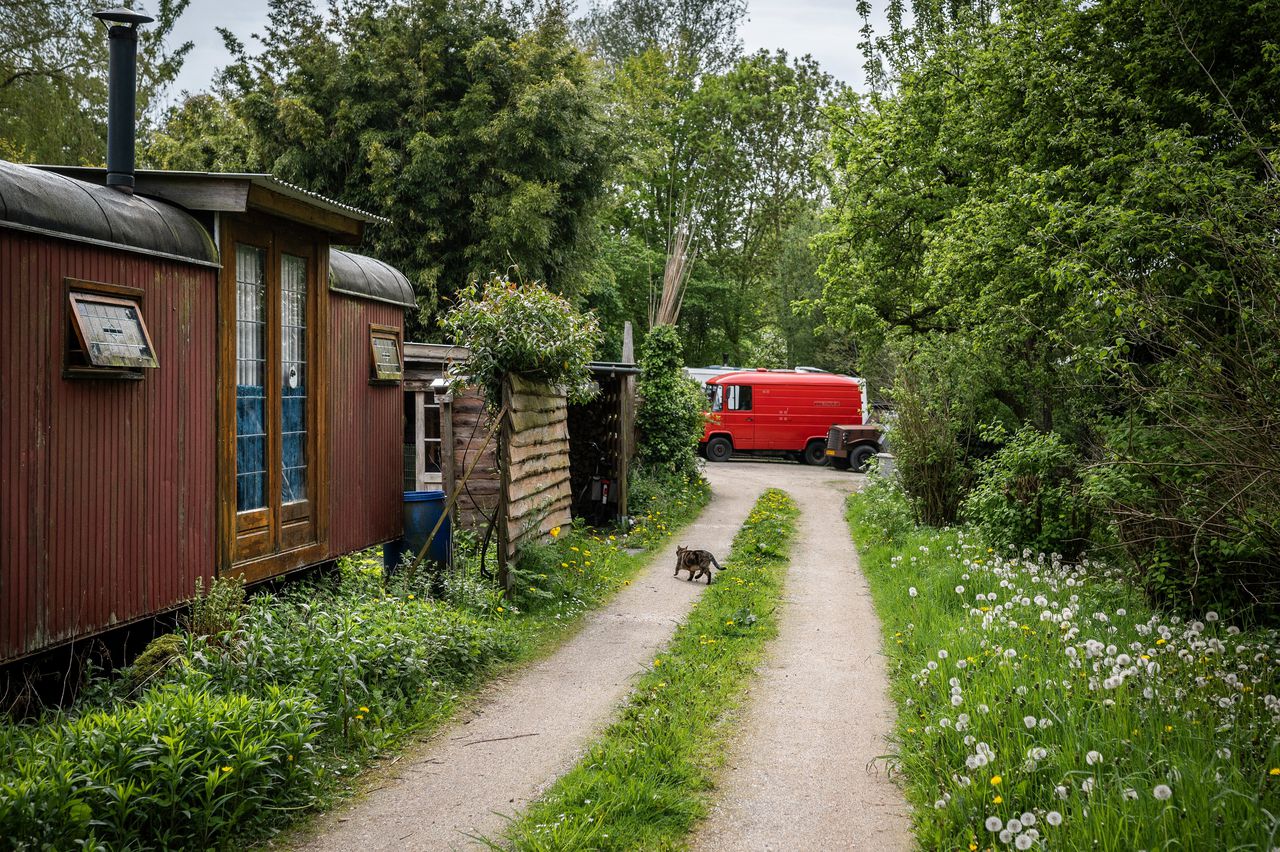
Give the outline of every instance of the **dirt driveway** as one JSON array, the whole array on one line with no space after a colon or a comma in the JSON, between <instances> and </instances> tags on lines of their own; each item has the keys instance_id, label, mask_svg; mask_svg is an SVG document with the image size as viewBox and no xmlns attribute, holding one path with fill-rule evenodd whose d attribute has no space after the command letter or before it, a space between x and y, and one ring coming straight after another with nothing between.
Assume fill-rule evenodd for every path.
<instances>
[{"instance_id":1,"label":"dirt driveway","mask_svg":"<svg viewBox=\"0 0 1280 852\"><path fill-rule=\"evenodd\" d=\"M862 480L857 475L790 464L735 461L707 466L714 498L697 522L678 535L608 606L590 616L582 631L547 658L485 689L460 719L371 779L374 791L317 820L297 847L310 850L443 850L481 847L475 837L499 838L507 821L576 763L594 736L608 724L636 675L668 640L704 587L672 578L676 543L709 549L722 558L728 554L731 540L761 492L772 485L788 491L803 509L782 611L781 631L748 701L715 811L695 839L697 848L733 850L803 850L897 849L908 847L907 809L897 788L867 766L887 749L883 739L891 724L878 627L842 518L843 496Z\"/></svg>"},{"instance_id":2,"label":"dirt driveway","mask_svg":"<svg viewBox=\"0 0 1280 852\"><path fill-rule=\"evenodd\" d=\"M779 633L752 688L717 793L717 806L695 834L692 845L696 850L796 850L905 850L912 847L908 805L877 759L889 750L886 739L894 719L882 654L880 627L843 518L844 497L862 483L864 476L832 470L777 465L768 475L799 503L801 515L780 613ZM709 467L714 482L718 467Z\"/></svg>"}]
</instances>

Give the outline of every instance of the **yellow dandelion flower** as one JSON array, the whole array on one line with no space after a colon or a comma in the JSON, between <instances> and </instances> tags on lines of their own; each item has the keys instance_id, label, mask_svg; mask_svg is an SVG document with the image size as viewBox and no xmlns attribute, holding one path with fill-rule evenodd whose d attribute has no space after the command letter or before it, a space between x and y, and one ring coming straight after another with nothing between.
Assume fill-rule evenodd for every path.
<instances>
[{"instance_id":1,"label":"yellow dandelion flower","mask_svg":"<svg viewBox=\"0 0 1280 852\"><path fill-rule=\"evenodd\" d=\"M550 534L552 537L556 537L560 534L561 528L560 526L556 526L550 530Z\"/></svg>"},{"instance_id":2,"label":"yellow dandelion flower","mask_svg":"<svg viewBox=\"0 0 1280 852\"><path fill-rule=\"evenodd\" d=\"M655 658L653 664L656 668L662 665L662 661L661 658Z\"/></svg>"},{"instance_id":3,"label":"yellow dandelion flower","mask_svg":"<svg viewBox=\"0 0 1280 852\"><path fill-rule=\"evenodd\" d=\"M998 775L994 775L990 780L991 785L995 786L999 786L1002 782L1002 776Z\"/></svg>"},{"instance_id":4,"label":"yellow dandelion flower","mask_svg":"<svg viewBox=\"0 0 1280 852\"><path fill-rule=\"evenodd\" d=\"M999 804L1003 803L1003 797L997 794L993 799L993 804Z\"/></svg>"},{"instance_id":5,"label":"yellow dandelion flower","mask_svg":"<svg viewBox=\"0 0 1280 852\"><path fill-rule=\"evenodd\" d=\"M501 613L505 611L504 607L500 606L499 605L496 609L497 612Z\"/></svg>"},{"instance_id":6,"label":"yellow dandelion flower","mask_svg":"<svg viewBox=\"0 0 1280 852\"><path fill-rule=\"evenodd\" d=\"M415 596L412 594L410 594L407 596L409 600L411 600L415 599Z\"/></svg>"},{"instance_id":7,"label":"yellow dandelion flower","mask_svg":"<svg viewBox=\"0 0 1280 852\"><path fill-rule=\"evenodd\" d=\"M220 770L224 773L228 773L232 771L232 767L230 766L223 766Z\"/></svg>"},{"instance_id":8,"label":"yellow dandelion flower","mask_svg":"<svg viewBox=\"0 0 1280 852\"><path fill-rule=\"evenodd\" d=\"M1276 767L1278 768L1273 768L1269 770L1269 775L1274 776L1280 776L1280 767Z\"/></svg>"},{"instance_id":9,"label":"yellow dandelion flower","mask_svg":"<svg viewBox=\"0 0 1280 852\"><path fill-rule=\"evenodd\" d=\"M365 706L362 706L358 708L360 713L366 713L370 712L369 708Z\"/></svg>"},{"instance_id":10,"label":"yellow dandelion flower","mask_svg":"<svg viewBox=\"0 0 1280 852\"><path fill-rule=\"evenodd\" d=\"M288 754L290 755L287 755L287 761L291 762L294 760L294 756L292 754Z\"/></svg>"}]
</instances>

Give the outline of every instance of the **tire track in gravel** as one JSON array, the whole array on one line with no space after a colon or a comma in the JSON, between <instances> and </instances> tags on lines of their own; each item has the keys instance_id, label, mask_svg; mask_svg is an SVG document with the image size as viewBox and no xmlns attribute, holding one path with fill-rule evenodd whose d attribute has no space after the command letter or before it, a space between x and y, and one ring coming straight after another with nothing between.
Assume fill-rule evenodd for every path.
<instances>
[{"instance_id":1,"label":"tire track in gravel","mask_svg":"<svg viewBox=\"0 0 1280 852\"><path fill-rule=\"evenodd\" d=\"M912 848L909 805L875 758L887 753L895 714L890 698L879 623L843 515L844 497L864 480L856 474L779 466L771 484L790 492L801 511L780 613L779 631L751 688L717 791L717 803L691 839L691 846L700 852L843 850L906 850Z\"/></svg>"},{"instance_id":2,"label":"tire track in gravel","mask_svg":"<svg viewBox=\"0 0 1280 852\"><path fill-rule=\"evenodd\" d=\"M636 676L668 642L705 586L672 578L676 544L708 549L724 559L736 532L779 466L751 464L711 465L712 500L696 522L678 533L609 604L587 617L583 628L550 656L485 687L459 718L390 766L372 772L370 793L316 820L295 842L295 848L310 850L444 850L482 847L470 836L500 837L509 816L521 810L578 761L591 741L611 721Z\"/></svg>"}]
</instances>

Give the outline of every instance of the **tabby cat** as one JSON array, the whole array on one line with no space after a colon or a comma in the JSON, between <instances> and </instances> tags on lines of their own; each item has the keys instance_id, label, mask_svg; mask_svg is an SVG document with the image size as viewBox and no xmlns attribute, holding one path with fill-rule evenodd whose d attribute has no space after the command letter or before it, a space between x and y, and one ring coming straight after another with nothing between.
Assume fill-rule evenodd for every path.
<instances>
[{"instance_id":1,"label":"tabby cat","mask_svg":"<svg viewBox=\"0 0 1280 852\"><path fill-rule=\"evenodd\" d=\"M712 573L711 568L713 564L716 570L723 570L714 557L709 551L697 549L689 549L683 546L678 546L677 553L675 576L682 570L687 570L689 574L688 581L692 581L702 576L706 576L708 586L712 581Z\"/></svg>"}]
</instances>

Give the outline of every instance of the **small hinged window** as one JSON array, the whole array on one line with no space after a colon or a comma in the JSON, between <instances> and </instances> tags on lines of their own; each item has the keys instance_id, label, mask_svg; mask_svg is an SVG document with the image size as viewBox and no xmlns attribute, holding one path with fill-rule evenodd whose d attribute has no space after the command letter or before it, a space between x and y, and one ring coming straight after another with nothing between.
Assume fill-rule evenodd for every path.
<instances>
[{"instance_id":1,"label":"small hinged window","mask_svg":"<svg viewBox=\"0 0 1280 852\"><path fill-rule=\"evenodd\" d=\"M141 368L155 368L159 366L155 351L142 311L142 294L140 290L85 281L68 279L69 331L67 337L67 369L74 373L90 375L118 375L139 378Z\"/></svg>"},{"instance_id":2,"label":"small hinged window","mask_svg":"<svg viewBox=\"0 0 1280 852\"><path fill-rule=\"evenodd\" d=\"M392 327L371 326L370 332L373 363L373 381L398 382L403 378L403 370L400 345L400 331Z\"/></svg>"}]
</instances>

